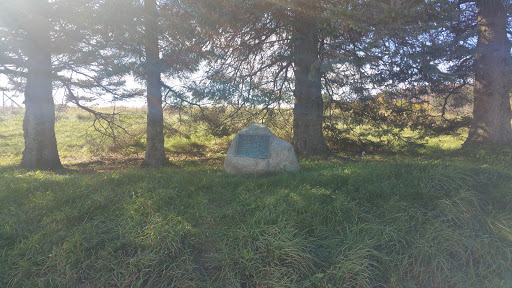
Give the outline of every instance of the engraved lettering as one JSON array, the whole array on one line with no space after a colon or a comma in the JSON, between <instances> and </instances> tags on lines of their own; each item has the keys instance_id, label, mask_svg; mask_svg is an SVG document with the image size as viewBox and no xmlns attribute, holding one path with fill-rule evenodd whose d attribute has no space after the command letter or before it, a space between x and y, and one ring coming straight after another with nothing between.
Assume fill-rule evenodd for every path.
<instances>
[{"instance_id":1,"label":"engraved lettering","mask_svg":"<svg viewBox=\"0 0 512 288\"><path fill-rule=\"evenodd\" d=\"M269 157L270 136L266 135L253 135L239 134L237 143L235 157L251 158L268 159Z\"/></svg>"}]
</instances>

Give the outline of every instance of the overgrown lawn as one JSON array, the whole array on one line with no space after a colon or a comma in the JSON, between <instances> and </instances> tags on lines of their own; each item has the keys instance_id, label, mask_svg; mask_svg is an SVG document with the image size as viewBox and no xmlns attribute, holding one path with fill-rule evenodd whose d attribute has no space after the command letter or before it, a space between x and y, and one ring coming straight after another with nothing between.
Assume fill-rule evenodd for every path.
<instances>
[{"instance_id":1,"label":"overgrown lawn","mask_svg":"<svg viewBox=\"0 0 512 288\"><path fill-rule=\"evenodd\" d=\"M350 155L351 161L310 159L301 161L301 173L235 177L224 173L220 158L227 147L224 139L182 135L170 142L168 149L182 147L181 155L171 156L171 166L158 170L137 168L140 151L130 152L91 149L92 144L81 139L91 122L67 115L76 124L83 121L82 131L60 133L60 149L71 155L63 161L69 170L62 172L27 172L14 167L21 155L22 141L20 114L1 115L0 135L0 146L9 153L2 154L0 171L0 287L512 287L512 281L512 158L512 148L477 148L458 150L450 144L447 151L437 141L416 153L372 154L365 157ZM134 162L108 162L113 157L136 158ZM443 143L460 143L460 139L445 139ZM62 120L59 130L69 126L68 120ZM90 153L95 162L83 163ZM210 162L205 151L211 151Z\"/></svg>"}]
</instances>

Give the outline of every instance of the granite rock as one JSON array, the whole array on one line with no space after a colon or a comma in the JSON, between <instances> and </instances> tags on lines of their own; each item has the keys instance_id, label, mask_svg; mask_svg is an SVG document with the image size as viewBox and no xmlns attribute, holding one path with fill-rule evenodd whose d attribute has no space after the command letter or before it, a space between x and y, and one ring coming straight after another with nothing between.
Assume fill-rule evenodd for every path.
<instances>
[{"instance_id":1,"label":"granite rock","mask_svg":"<svg viewBox=\"0 0 512 288\"><path fill-rule=\"evenodd\" d=\"M234 138L230 146L224 162L224 169L230 174L238 175L247 174L258 174L280 172L296 172L300 170L299 164L292 145L284 140L274 135L265 125L259 124L253 124L239 132ZM253 158L249 156L240 156L241 153L237 153L238 146L240 135L250 135L263 136L256 139L265 139L265 136L269 138L268 153L268 158ZM258 152L267 152L264 147L261 151L256 151L252 154L257 155L263 154ZM245 151L250 148L244 147L244 152L250 152L246 154L250 155L252 151ZM262 147L255 147L255 149Z\"/></svg>"}]
</instances>

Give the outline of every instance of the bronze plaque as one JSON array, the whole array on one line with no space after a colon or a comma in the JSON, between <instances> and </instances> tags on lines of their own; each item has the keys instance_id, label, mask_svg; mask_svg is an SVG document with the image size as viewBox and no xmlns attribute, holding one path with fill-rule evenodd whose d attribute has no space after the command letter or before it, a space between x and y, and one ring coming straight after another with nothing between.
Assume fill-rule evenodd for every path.
<instances>
[{"instance_id":1,"label":"bronze plaque","mask_svg":"<svg viewBox=\"0 0 512 288\"><path fill-rule=\"evenodd\" d=\"M249 158L268 159L269 157L270 135L255 135L239 134L237 143L235 157Z\"/></svg>"}]
</instances>

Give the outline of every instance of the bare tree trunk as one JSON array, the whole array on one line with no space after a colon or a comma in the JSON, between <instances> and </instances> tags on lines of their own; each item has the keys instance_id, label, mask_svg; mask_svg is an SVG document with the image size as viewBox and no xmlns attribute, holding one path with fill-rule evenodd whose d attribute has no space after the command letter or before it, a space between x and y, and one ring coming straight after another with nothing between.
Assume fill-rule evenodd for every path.
<instances>
[{"instance_id":1,"label":"bare tree trunk","mask_svg":"<svg viewBox=\"0 0 512 288\"><path fill-rule=\"evenodd\" d=\"M52 75L51 52L50 26L49 17L49 4L47 0L32 0L29 4L27 8L29 12L26 21L27 36L29 40L26 47L28 72L27 83L25 89L25 115L23 123L25 146L21 163L21 167L32 170L52 170L62 168L58 153L55 132L54 128L55 124L55 110L52 92Z\"/></svg>"},{"instance_id":2,"label":"bare tree trunk","mask_svg":"<svg viewBox=\"0 0 512 288\"><path fill-rule=\"evenodd\" d=\"M293 43L295 84L294 97L295 100L293 130L294 129L293 143L295 151L298 155L306 157L329 154L330 150L326 144L322 131L323 117L323 106L321 76L319 56L319 42L317 33L315 29L315 25L308 25L307 21L296 20L295 35L295 42Z\"/></svg>"},{"instance_id":3,"label":"bare tree trunk","mask_svg":"<svg viewBox=\"0 0 512 288\"><path fill-rule=\"evenodd\" d=\"M146 167L162 167L165 162L164 138L163 129L163 115L160 70L160 63L158 37L158 29L157 6L156 0L145 0L144 5L146 13L144 21L145 25L145 47L146 59L147 103L148 107L147 118L147 138L145 158L142 165Z\"/></svg>"},{"instance_id":4,"label":"bare tree trunk","mask_svg":"<svg viewBox=\"0 0 512 288\"><path fill-rule=\"evenodd\" d=\"M507 25L508 17L505 5L502 0L477 0L478 14L478 38L475 71L474 105L472 125L466 143L495 144L512 144L511 109L509 92L512 87L511 76L512 71L511 66L512 61L510 52L511 44L507 36Z\"/></svg>"}]
</instances>

